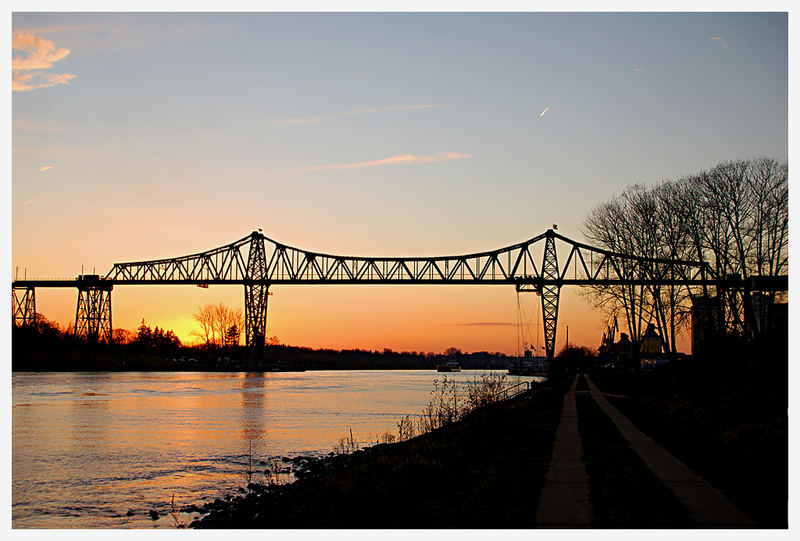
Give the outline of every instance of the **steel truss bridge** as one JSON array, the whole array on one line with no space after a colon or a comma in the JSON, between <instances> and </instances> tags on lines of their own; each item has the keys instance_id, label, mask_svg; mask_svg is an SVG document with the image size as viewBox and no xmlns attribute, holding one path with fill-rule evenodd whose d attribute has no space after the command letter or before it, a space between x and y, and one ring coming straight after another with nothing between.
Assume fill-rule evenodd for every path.
<instances>
[{"instance_id":1,"label":"steel truss bridge","mask_svg":"<svg viewBox=\"0 0 800 541\"><path fill-rule=\"evenodd\" d=\"M560 291L563 286L698 286L715 287L719 290L788 290L788 276L750 278L746 281L736 277L716 277L706 262L638 257L611 252L574 241L549 229L544 233L521 243L495 250L464 255L427 257L364 257L323 254L296 248L277 242L256 231L233 243L211 250L181 257L115 264L106 275L83 275L67 280L24 279L12 281L12 307L14 324L30 325L36 321L35 288L40 287L78 288L75 334L91 340L112 341L111 292L115 286L142 285L244 285L245 343L256 350L263 349L266 332L268 291L270 286L307 284L512 285L519 291L536 291L541 297L546 355L554 357Z\"/></svg>"}]
</instances>

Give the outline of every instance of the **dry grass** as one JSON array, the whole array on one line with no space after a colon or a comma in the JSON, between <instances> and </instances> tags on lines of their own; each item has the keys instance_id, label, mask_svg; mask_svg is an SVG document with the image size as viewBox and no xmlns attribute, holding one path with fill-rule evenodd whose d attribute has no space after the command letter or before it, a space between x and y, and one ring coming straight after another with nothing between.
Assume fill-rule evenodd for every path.
<instances>
[{"instance_id":1,"label":"dry grass","mask_svg":"<svg viewBox=\"0 0 800 541\"><path fill-rule=\"evenodd\" d=\"M374 442L379 445L409 440L419 435L429 433L458 421L477 409L502 400L502 391L509 385L505 374L484 373L480 375L475 375L465 383L460 383L446 375L440 380L434 380L429 403L414 420L410 414L397 422L397 434L388 431L378 434L367 442L359 442L354 439L351 427L348 436L341 437L332 450L337 454L349 454Z\"/></svg>"}]
</instances>

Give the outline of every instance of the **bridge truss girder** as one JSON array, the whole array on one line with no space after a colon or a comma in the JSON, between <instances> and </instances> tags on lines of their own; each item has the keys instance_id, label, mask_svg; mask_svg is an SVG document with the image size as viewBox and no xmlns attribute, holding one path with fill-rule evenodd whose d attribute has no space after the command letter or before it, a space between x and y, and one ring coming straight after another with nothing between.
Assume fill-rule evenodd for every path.
<instances>
[{"instance_id":1,"label":"bridge truss girder","mask_svg":"<svg viewBox=\"0 0 800 541\"><path fill-rule=\"evenodd\" d=\"M707 264L691 261L634 257L594 248L549 231L524 242L496 250L458 256L414 257L361 257L324 254L291 247L274 241L257 232L228 245L205 252L176 258L115 264L105 278L116 284L243 283L250 280L261 280L274 284L373 284L377 283L456 284L491 284L539 281L545 278L543 269L537 264L542 248L555 250L555 240L560 241L568 249L567 257L546 271L552 280L591 283L606 281L653 280L671 280L684 283L707 281L702 271L709 272ZM255 275L251 256L254 249L265 258L260 260Z\"/></svg>"},{"instance_id":2,"label":"bridge truss girder","mask_svg":"<svg viewBox=\"0 0 800 541\"><path fill-rule=\"evenodd\" d=\"M268 291L270 285L305 284L514 284L518 291L533 289L541 294L546 354L550 359L555 356L560 290L563 285L608 285L633 283L671 283L682 285L706 283L710 269L704 263L666 259L635 257L600 249L563 237L551 229L527 241L496 250L457 256L435 257L359 257L324 254L296 248L276 242L258 232L225 246L197 254L176 258L116 264L105 278L119 284L146 283L176 284L181 283L242 283L245 290L245 328L246 344L257 350L264 346ZM557 240L566 257L558 259Z\"/></svg>"}]
</instances>

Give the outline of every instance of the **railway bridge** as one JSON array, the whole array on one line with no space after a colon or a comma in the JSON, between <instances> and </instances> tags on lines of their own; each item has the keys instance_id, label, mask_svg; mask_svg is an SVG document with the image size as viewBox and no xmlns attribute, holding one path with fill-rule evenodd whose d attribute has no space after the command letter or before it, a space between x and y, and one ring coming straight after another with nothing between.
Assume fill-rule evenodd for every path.
<instances>
[{"instance_id":1,"label":"railway bridge","mask_svg":"<svg viewBox=\"0 0 800 541\"><path fill-rule=\"evenodd\" d=\"M737 276L716 277L706 262L639 257L617 253L577 242L549 229L543 233L523 242L495 250L454 256L398 257L368 257L333 255L308 251L277 242L256 231L230 244L203 252L179 257L116 264L104 275L84 274L68 280L22 279L12 281L12 308L14 325L29 325L36 320L35 288L76 288L78 292L74 333L91 340L112 341L111 293L115 286L153 285L193 285L203 287L238 284L244 287L245 337L247 345L258 350L263 349L266 333L268 289L274 285L327 284L490 285L514 286L518 292L530 291L540 293L546 354L550 359L554 356L560 292L563 286L605 287L622 286L641 286L655 288L663 286L716 288L720 291L788 290L788 276L754 277L744 280Z\"/></svg>"}]
</instances>

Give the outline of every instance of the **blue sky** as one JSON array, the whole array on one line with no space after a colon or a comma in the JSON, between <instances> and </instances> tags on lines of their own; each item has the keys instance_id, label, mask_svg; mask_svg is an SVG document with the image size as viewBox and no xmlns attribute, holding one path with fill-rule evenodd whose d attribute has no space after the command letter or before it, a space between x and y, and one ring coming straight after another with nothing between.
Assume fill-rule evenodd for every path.
<instances>
[{"instance_id":1,"label":"blue sky","mask_svg":"<svg viewBox=\"0 0 800 541\"><path fill-rule=\"evenodd\" d=\"M530 238L556 223L564 235L581 240L580 227L587 212L633 183L650 184L709 168L723 160L766 156L787 160L788 93L787 20L786 13L714 13L232 14L18 13L13 16L12 36L28 34L52 43L51 52L70 51L41 73L75 75L63 83L12 93L12 264L38 276L75 276L82 264L105 272L114 262L180 255L228 243L259 227L274 239L311 250L362 255L442 255L492 249ZM178 293L186 304L162 319L173 326L200 301ZM54 302L56 319L68 320L74 312L74 299ZM423 331L385 311L386 326L403 325L407 336ZM305 333L287 327L282 334L302 343L313 341L314 326ZM582 331L586 341L600 333L596 321ZM119 311L123 327L142 317ZM385 345L401 349L420 349L400 340ZM316 291L313 302L326 306L325 291ZM241 305L238 289L223 299ZM361 310L375 309L365 294ZM414 291L421 304L432 294Z\"/></svg>"}]
</instances>

